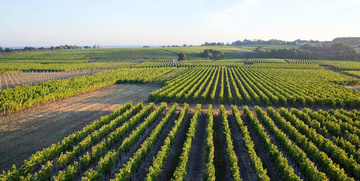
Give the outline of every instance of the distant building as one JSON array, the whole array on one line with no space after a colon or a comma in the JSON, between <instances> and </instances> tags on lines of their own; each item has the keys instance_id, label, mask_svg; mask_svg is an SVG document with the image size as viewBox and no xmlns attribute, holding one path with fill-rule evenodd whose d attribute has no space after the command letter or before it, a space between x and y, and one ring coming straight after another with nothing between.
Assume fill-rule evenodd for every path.
<instances>
[{"instance_id":1,"label":"distant building","mask_svg":"<svg viewBox=\"0 0 360 181\"><path fill-rule=\"evenodd\" d=\"M249 40L245 39L244 38L243 43L247 44L245 43L248 43L248 41Z\"/></svg>"},{"instance_id":2,"label":"distant building","mask_svg":"<svg viewBox=\"0 0 360 181\"><path fill-rule=\"evenodd\" d=\"M317 43L313 43L302 41L296 41L296 45L300 46L307 45L313 46L317 46Z\"/></svg>"}]
</instances>

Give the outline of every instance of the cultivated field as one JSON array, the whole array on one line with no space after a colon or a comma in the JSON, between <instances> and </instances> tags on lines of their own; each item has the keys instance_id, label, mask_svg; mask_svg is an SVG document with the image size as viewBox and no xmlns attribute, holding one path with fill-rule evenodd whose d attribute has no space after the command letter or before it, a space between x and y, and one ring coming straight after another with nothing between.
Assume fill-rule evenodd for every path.
<instances>
[{"instance_id":1,"label":"cultivated field","mask_svg":"<svg viewBox=\"0 0 360 181\"><path fill-rule=\"evenodd\" d=\"M226 180L360 180L360 91L353 89L359 86L360 62L350 61L280 59L267 58L238 59L243 52L251 52L255 47L177 47L77 50L30 52L0 56L0 73L0 109L3 114L0 118L0 168L5 171L0 176L1 180ZM208 48L223 50L227 59L217 60L207 60L200 57L200 52ZM191 60L176 61L177 53L185 53ZM41 73L21 72L37 68ZM97 73L88 73L105 69L116 69ZM11 83L20 85L12 88ZM17 67L11 64L22 65Z\"/></svg>"},{"instance_id":2,"label":"cultivated field","mask_svg":"<svg viewBox=\"0 0 360 181\"><path fill-rule=\"evenodd\" d=\"M39 72L35 71L23 72L17 72L5 74L0 74L0 89L13 88L17 85L29 84L32 85L38 83L45 82L43 81L57 80L66 79L72 77L87 75L91 75L91 74L99 72L107 71L109 70L103 70L99 69L97 70L82 70L63 72L55 72L43 71Z\"/></svg>"},{"instance_id":3,"label":"cultivated field","mask_svg":"<svg viewBox=\"0 0 360 181\"><path fill-rule=\"evenodd\" d=\"M151 101L198 102L207 103L222 103L244 105L248 104L253 105L270 105L270 104L287 106L288 105L296 106L299 104L303 106L309 105L325 106L356 107L360 106L360 92L343 87L342 85L357 84L360 80L322 69L318 70L314 69L283 69L281 70L268 68L264 69L254 68L227 68L219 67L217 68L195 68L179 77L167 82L166 86L154 92L150 93L148 99Z\"/></svg>"},{"instance_id":4,"label":"cultivated field","mask_svg":"<svg viewBox=\"0 0 360 181\"><path fill-rule=\"evenodd\" d=\"M41 149L61 140L64 137L75 131L80 130L89 123L103 116L108 114L118 107L129 101L135 103L146 100L148 93L159 88L158 86L152 85L119 84L77 95L45 104L25 109L24 110L0 117L0 147L1 159L0 166L1 170L5 170L10 169L12 164L19 166L32 154Z\"/></svg>"},{"instance_id":5,"label":"cultivated field","mask_svg":"<svg viewBox=\"0 0 360 181\"><path fill-rule=\"evenodd\" d=\"M360 115L358 111L333 110L327 111L312 111L308 109L299 110L295 109L288 110L283 108L276 110L271 107L262 109L256 105L252 112L247 106L241 108L233 106L227 110L222 104L219 109L212 110L212 106L199 105L191 108L186 104L181 108L176 103L171 106L162 103L156 107L151 103L145 106L141 103L133 105L129 102L106 117L102 118L56 144L30 157L20 169L18 174L22 175L29 179L80 180L107 180L111 179L120 180L164 180L173 179L178 180L185 179L189 180L214 179L275 180L327 180L332 179L336 180L360 178L360 152L354 150L359 149ZM10 172L8 176L16 174Z\"/></svg>"}]
</instances>

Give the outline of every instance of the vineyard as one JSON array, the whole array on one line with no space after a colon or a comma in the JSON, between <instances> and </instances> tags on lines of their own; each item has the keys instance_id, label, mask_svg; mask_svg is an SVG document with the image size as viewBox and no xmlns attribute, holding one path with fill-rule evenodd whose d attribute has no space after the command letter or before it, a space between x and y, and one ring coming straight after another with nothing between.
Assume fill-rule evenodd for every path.
<instances>
[{"instance_id":1,"label":"vineyard","mask_svg":"<svg viewBox=\"0 0 360 181\"><path fill-rule=\"evenodd\" d=\"M152 62L147 62L136 65L135 68L150 68L169 67L190 67L188 68L195 67L217 67L221 66L228 67L238 67L243 65L243 63L239 61L235 62L237 61L211 61L203 60L201 61L175 61L177 62L172 61Z\"/></svg>"},{"instance_id":2,"label":"vineyard","mask_svg":"<svg viewBox=\"0 0 360 181\"><path fill-rule=\"evenodd\" d=\"M210 104L206 106L199 104L194 107L190 107L185 103L182 108L176 103L171 106L163 103L156 106L152 103L145 105L141 102L135 105L129 102L110 114L95 121L81 130L69 135L62 140L34 154L19 168L14 168L0 176L4 180L123 180L202 180L229 179L242 180L360 180L360 112L341 109L325 111L312 111L307 108L301 110L281 108L277 110L271 107L265 109L255 106L253 111L246 106L240 108L233 106L227 108L223 105L216 109Z\"/></svg>"},{"instance_id":3,"label":"vineyard","mask_svg":"<svg viewBox=\"0 0 360 181\"><path fill-rule=\"evenodd\" d=\"M80 93L119 83L146 83L171 72L175 68L160 68L156 69L121 69L97 73L89 75L74 77L68 79L47 81L31 86L27 84L10 89L0 90L0 107L9 112L16 111L22 108L28 107L32 105L54 100L74 95Z\"/></svg>"},{"instance_id":4,"label":"vineyard","mask_svg":"<svg viewBox=\"0 0 360 181\"><path fill-rule=\"evenodd\" d=\"M257 47L217 46L179 47L137 48L24 52L0 55L0 145L0 153L9 153L0 156L1 166L0 180L51 180L55 181L72 180L213 180L360 180L360 106L359 77L360 63L352 61L312 60L264 58L239 59L241 53L250 52ZM213 60L201 58L201 52L210 48L223 51L227 59ZM189 60L177 60L178 53L185 53ZM59 105L40 109L47 104Z\"/></svg>"},{"instance_id":5,"label":"vineyard","mask_svg":"<svg viewBox=\"0 0 360 181\"><path fill-rule=\"evenodd\" d=\"M321 106L339 106L356 107L360 106L359 91L346 88L340 85L358 84L359 80L355 78L352 78L329 71L308 69L283 69L279 71L276 69L238 68L222 68L224 67L202 68L198 67L193 69L185 74L167 82L166 86L156 91L149 94L148 101L156 101L210 103L232 104L243 105L249 104L264 105L272 105L293 106L299 105L306 106L312 106L316 105Z\"/></svg>"},{"instance_id":6,"label":"vineyard","mask_svg":"<svg viewBox=\"0 0 360 181\"><path fill-rule=\"evenodd\" d=\"M72 77L87 75L90 75L99 72L108 71L99 69L97 70L80 70L76 71L60 72L40 71L40 72L35 71L23 72L19 72L4 74L0 74L0 89L13 88L18 85L28 84L31 85L38 83L45 82L43 81L57 80L66 79Z\"/></svg>"}]
</instances>

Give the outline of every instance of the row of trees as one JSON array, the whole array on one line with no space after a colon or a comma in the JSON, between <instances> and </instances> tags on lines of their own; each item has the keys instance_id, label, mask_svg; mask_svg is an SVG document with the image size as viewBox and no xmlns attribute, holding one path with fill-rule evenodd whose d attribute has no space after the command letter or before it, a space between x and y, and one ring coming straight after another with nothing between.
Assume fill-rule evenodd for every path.
<instances>
[{"instance_id":1,"label":"row of trees","mask_svg":"<svg viewBox=\"0 0 360 181\"><path fill-rule=\"evenodd\" d=\"M209 49L205 49L201 54L200 52L200 56L203 58L210 59L217 59L217 60L225 58L224 52L220 51L221 50ZM185 53L179 53L178 55L178 59L179 61L182 60L187 60L187 57Z\"/></svg>"},{"instance_id":2,"label":"row of trees","mask_svg":"<svg viewBox=\"0 0 360 181\"><path fill-rule=\"evenodd\" d=\"M296 45L296 42L302 42L313 43L317 43L320 41L312 40L302 40L298 39L294 41L288 41L273 39L267 40L255 39L251 40L247 39L242 40L244 41L239 40L235 41L230 44L228 41L227 43L221 42L206 42L201 45L202 46L228 46L233 45L237 46L250 45L258 45L256 44L262 45L260 44L267 45ZM326 43L331 43L327 41Z\"/></svg>"},{"instance_id":3,"label":"row of trees","mask_svg":"<svg viewBox=\"0 0 360 181\"><path fill-rule=\"evenodd\" d=\"M331 42L341 42L356 46L357 44L360 48L360 37L339 37L341 38L336 38Z\"/></svg>"},{"instance_id":4,"label":"row of trees","mask_svg":"<svg viewBox=\"0 0 360 181\"><path fill-rule=\"evenodd\" d=\"M360 56L358 51L354 49L351 45L341 42L337 42L330 46L319 44L316 46L305 45L297 49L287 49L267 50L263 47L259 46L251 53L244 53L243 58L285 58L294 59L318 59L341 60L360 60Z\"/></svg>"},{"instance_id":5,"label":"row of trees","mask_svg":"<svg viewBox=\"0 0 360 181\"><path fill-rule=\"evenodd\" d=\"M15 53L15 52L32 51L49 50L56 50L73 49L79 49L86 48L84 49L93 48L101 48L99 44L98 45L88 46L82 46L72 45L68 45L52 46L48 48L42 47L38 48L34 47L30 47L26 46L22 49L21 48L19 49L5 48L5 49L0 46L0 52L10 52Z\"/></svg>"},{"instance_id":6,"label":"row of trees","mask_svg":"<svg viewBox=\"0 0 360 181\"><path fill-rule=\"evenodd\" d=\"M254 39L253 40L247 39L242 40L244 41L239 40L235 41L230 44L231 43L217 42L206 42L201 46L224 46L233 45L237 46L250 45L257 45L255 44L262 45L260 44L267 45L293 45L297 45L297 42L305 43L318 44L332 44L340 42L349 44L355 46L360 46L360 37L339 37L337 38L336 38L331 41L327 41L309 40L302 40L298 39L293 41L288 41L273 39L268 40Z\"/></svg>"}]
</instances>

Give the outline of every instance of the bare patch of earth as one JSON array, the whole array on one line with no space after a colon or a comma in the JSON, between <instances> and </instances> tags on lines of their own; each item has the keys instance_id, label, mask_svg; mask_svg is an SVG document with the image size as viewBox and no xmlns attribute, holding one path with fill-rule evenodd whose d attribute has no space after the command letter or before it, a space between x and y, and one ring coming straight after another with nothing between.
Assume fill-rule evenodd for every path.
<instances>
[{"instance_id":1,"label":"bare patch of earth","mask_svg":"<svg viewBox=\"0 0 360 181\"><path fill-rule=\"evenodd\" d=\"M147 61L149 59L139 59L139 63L143 63Z\"/></svg>"},{"instance_id":2,"label":"bare patch of earth","mask_svg":"<svg viewBox=\"0 0 360 181\"><path fill-rule=\"evenodd\" d=\"M101 59L90 59L89 58L88 63L94 63L100 60Z\"/></svg>"},{"instance_id":3,"label":"bare patch of earth","mask_svg":"<svg viewBox=\"0 0 360 181\"><path fill-rule=\"evenodd\" d=\"M322 66L325 70L329 70L337 73L346 75L351 77L358 78L357 76L346 73L339 71L341 70L330 66ZM354 89L356 90L360 90L360 85L347 85L343 87Z\"/></svg>"},{"instance_id":4,"label":"bare patch of earth","mask_svg":"<svg viewBox=\"0 0 360 181\"><path fill-rule=\"evenodd\" d=\"M342 74L342 73L339 68L337 68L330 66L326 66L322 65L321 68L322 66L325 70L329 70L337 73Z\"/></svg>"},{"instance_id":5,"label":"bare patch of earth","mask_svg":"<svg viewBox=\"0 0 360 181\"><path fill-rule=\"evenodd\" d=\"M349 85L344 87L348 88L355 89L357 90L360 90L360 85Z\"/></svg>"},{"instance_id":6,"label":"bare patch of earth","mask_svg":"<svg viewBox=\"0 0 360 181\"><path fill-rule=\"evenodd\" d=\"M0 170L9 170L14 163L18 167L22 165L24 159L26 159L34 153L47 147L52 144L62 140L66 136L78 130L80 130L85 126L105 115L129 101L133 101L134 106L137 102L146 101L149 93L161 87L151 84L138 85L136 84L119 84L80 94L66 98L25 109L11 114L0 117Z\"/></svg>"}]
</instances>

